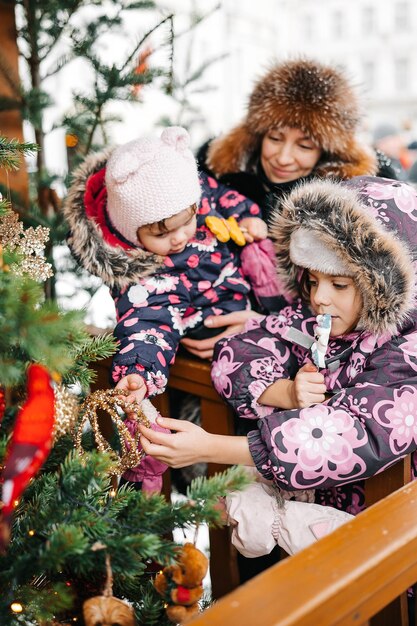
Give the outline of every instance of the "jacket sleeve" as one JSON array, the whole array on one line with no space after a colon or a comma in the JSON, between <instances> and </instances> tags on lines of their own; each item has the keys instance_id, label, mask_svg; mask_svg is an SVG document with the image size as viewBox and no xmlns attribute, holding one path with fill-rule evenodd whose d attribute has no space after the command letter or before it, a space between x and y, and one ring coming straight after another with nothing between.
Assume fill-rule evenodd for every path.
<instances>
[{"instance_id":1,"label":"jacket sleeve","mask_svg":"<svg viewBox=\"0 0 417 626\"><path fill-rule=\"evenodd\" d=\"M245 332L221 340L216 344L211 372L213 383L217 391L232 407L239 417L256 419L264 417L276 411L275 407L258 404L258 399L269 386L277 380L293 378L300 367L300 363L294 352L291 345L283 339L282 335L286 325L285 308L279 316L269 316L250 320L246 326Z\"/></svg>"},{"instance_id":2,"label":"jacket sleeve","mask_svg":"<svg viewBox=\"0 0 417 626\"><path fill-rule=\"evenodd\" d=\"M114 383L128 374L136 373L142 376L147 384L148 397L164 392L168 379L169 367L173 364L180 339L184 331L182 318L188 306L189 300L188 291L180 278L169 275L159 275L157 279L145 279L115 296L117 315L117 322L114 333L119 342L118 351L113 359L111 376Z\"/></svg>"},{"instance_id":3,"label":"jacket sleeve","mask_svg":"<svg viewBox=\"0 0 417 626\"><path fill-rule=\"evenodd\" d=\"M259 207L255 202L233 189L221 183L204 172L200 174L200 179L202 190L202 204L207 200L213 202L216 210L222 218L235 217L238 222L242 219L248 217L256 217L261 218L261 211Z\"/></svg>"},{"instance_id":4,"label":"jacket sleeve","mask_svg":"<svg viewBox=\"0 0 417 626\"><path fill-rule=\"evenodd\" d=\"M258 469L266 478L274 479L283 489L328 488L367 478L381 471L416 449L417 445L417 331L391 340L370 354L348 388L341 390L324 403L304 409L288 411L274 411L258 422L258 430L250 432L248 436L251 454ZM353 354L347 367L356 367L358 362Z\"/></svg>"}]
</instances>

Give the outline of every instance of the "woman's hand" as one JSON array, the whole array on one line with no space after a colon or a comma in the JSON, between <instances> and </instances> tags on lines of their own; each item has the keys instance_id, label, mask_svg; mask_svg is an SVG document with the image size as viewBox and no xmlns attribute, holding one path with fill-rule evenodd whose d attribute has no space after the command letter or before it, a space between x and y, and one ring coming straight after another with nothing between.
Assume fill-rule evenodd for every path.
<instances>
[{"instance_id":1,"label":"woman's hand","mask_svg":"<svg viewBox=\"0 0 417 626\"><path fill-rule=\"evenodd\" d=\"M140 442L146 454L148 454L174 468L179 468L190 465L194 463L208 460L206 456L209 448L209 443L210 435L200 427L192 423L185 420L177 420L169 418L157 418L157 423L161 426L176 431L175 434L157 432L141 424L138 426L141 433Z\"/></svg>"},{"instance_id":2,"label":"woman's hand","mask_svg":"<svg viewBox=\"0 0 417 626\"><path fill-rule=\"evenodd\" d=\"M314 364L308 363L301 368L296 375L291 388L291 393L294 404L294 408L306 408L325 401L326 387L323 374L319 372Z\"/></svg>"},{"instance_id":3,"label":"woman's hand","mask_svg":"<svg viewBox=\"0 0 417 626\"><path fill-rule=\"evenodd\" d=\"M227 326L226 330L218 335L207 339L197 340L185 337L181 340L181 344L192 354L202 359L212 359L214 347L217 341L222 338L241 332L244 328L247 320L258 317L262 317L262 315L252 310L246 310L242 311L238 311L223 315L214 315L207 317L204 321L204 325L210 328L220 328Z\"/></svg>"},{"instance_id":4,"label":"woman's hand","mask_svg":"<svg viewBox=\"0 0 417 626\"><path fill-rule=\"evenodd\" d=\"M254 464L249 448L247 436L219 435L209 433L197 425L187 421L157 417L157 424L174 432L169 434L158 432L139 423L139 429L141 434L140 441L145 453L174 468L181 468L199 462L215 462L221 464L235 464L250 465Z\"/></svg>"}]
</instances>

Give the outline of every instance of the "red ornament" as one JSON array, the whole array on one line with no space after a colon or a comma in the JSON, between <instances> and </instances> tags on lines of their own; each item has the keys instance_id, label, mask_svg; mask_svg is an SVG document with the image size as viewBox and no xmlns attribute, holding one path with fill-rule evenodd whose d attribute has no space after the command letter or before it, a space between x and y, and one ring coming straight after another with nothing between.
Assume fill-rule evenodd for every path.
<instances>
[{"instance_id":1,"label":"red ornament","mask_svg":"<svg viewBox=\"0 0 417 626\"><path fill-rule=\"evenodd\" d=\"M20 496L29 482L35 475L46 460L51 447L54 422L54 391L51 384L51 377L46 368L38 364L31 364L28 370L27 379L27 399L17 416L15 426L6 452L2 477L2 494L3 507L1 511L2 520L0 522L0 549L4 549L9 539L11 516Z\"/></svg>"},{"instance_id":2,"label":"red ornament","mask_svg":"<svg viewBox=\"0 0 417 626\"><path fill-rule=\"evenodd\" d=\"M0 387L0 422L1 422L4 416L6 406L5 401L5 391L3 387Z\"/></svg>"}]
</instances>

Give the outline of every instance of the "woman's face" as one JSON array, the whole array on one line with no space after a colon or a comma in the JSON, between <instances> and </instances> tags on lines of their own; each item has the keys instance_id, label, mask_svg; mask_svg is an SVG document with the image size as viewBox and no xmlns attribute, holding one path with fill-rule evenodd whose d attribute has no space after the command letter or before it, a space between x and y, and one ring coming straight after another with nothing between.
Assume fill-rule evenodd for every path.
<instances>
[{"instance_id":1,"label":"woman's face","mask_svg":"<svg viewBox=\"0 0 417 626\"><path fill-rule=\"evenodd\" d=\"M311 308L316 315L321 314L330 314L332 318L332 323L330 335L334 337L346 334L353 330L356 326L360 318L363 304L361 295L352 278L344 276L334 276L311 270L308 273L308 284L310 292L310 296Z\"/></svg>"},{"instance_id":2,"label":"woman's face","mask_svg":"<svg viewBox=\"0 0 417 626\"><path fill-rule=\"evenodd\" d=\"M261 164L268 179L273 183L283 183L293 181L310 174L320 158L321 150L313 141L300 130L296 128L283 127L269 130L265 135L262 141L261 150Z\"/></svg>"}]
</instances>

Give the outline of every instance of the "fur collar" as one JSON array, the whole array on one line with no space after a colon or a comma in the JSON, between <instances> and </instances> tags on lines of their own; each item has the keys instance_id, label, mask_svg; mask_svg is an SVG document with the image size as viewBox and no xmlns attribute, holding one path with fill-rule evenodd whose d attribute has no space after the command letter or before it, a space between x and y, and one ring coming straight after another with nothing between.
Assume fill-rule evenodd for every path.
<instances>
[{"instance_id":1,"label":"fur collar","mask_svg":"<svg viewBox=\"0 0 417 626\"><path fill-rule=\"evenodd\" d=\"M90 155L74 173L73 180L63 208L64 214L70 229L68 244L77 260L87 271L103 280L110 288L115 287L123 288L143 277L150 275L163 266L164 258L139 248L124 249L119 246L112 246L103 239L103 233L95 220L87 218L84 202L87 181L89 176L104 168L111 151L106 151L101 153Z\"/></svg>"}]
</instances>

